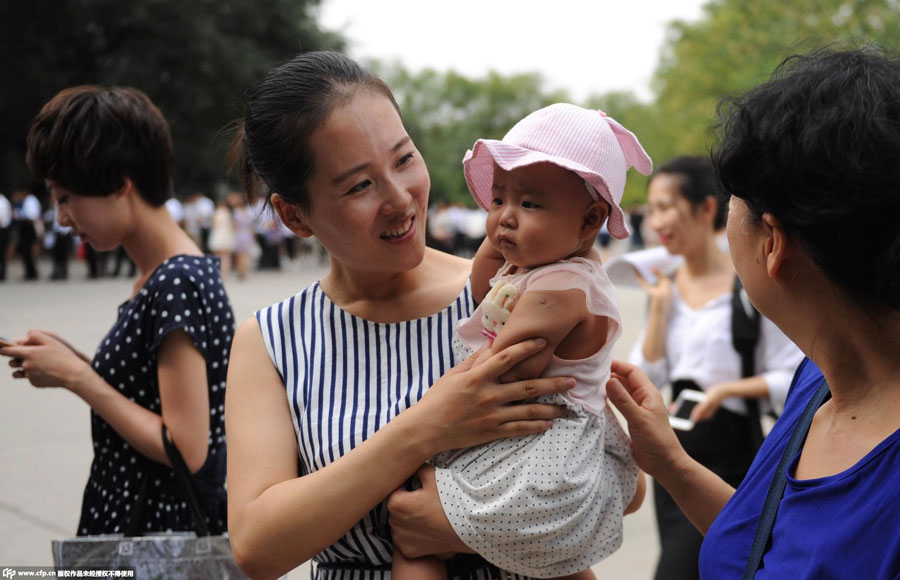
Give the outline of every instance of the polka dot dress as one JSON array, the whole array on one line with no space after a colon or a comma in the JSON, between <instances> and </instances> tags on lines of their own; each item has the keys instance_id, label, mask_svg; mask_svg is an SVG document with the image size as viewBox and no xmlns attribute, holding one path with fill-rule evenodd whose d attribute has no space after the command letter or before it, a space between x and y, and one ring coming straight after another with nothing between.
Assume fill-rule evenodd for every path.
<instances>
[{"instance_id":1,"label":"polka dot dress","mask_svg":"<svg viewBox=\"0 0 900 580\"><path fill-rule=\"evenodd\" d=\"M174 256L161 264L134 298L120 306L116 322L99 346L92 362L93 369L112 386L131 400L157 414L161 413L157 368L158 349L164 337L176 329L186 332L206 360L210 409L210 427L207 460L195 476L211 533L222 533L226 528L224 400L227 362L235 325L230 303L223 287L217 257ZM91 411L94 455L89 478L84 494L78 535L89 535L123 532L129 525L142 482L147 476L148 487L141 528L147 531L193 530L195 526L170 468L150 460L137 451L97 414Z\"/></svg>"},{"instance_id":2,"label":"polka dot dress","mask_svg":"<svg viewBox=\"0 0 900 580\"><path fill-rule=\"evenodd\" d=\"M536 400L566 407L566 414L541 434L497 440L480 446L441 454L432 459L443 509L458 536L473 550L501 569L536 578L554 577L581 572L616 551L622 543L622 514L636 492L638 469L633 459L630 440L602 398L598 406L596 394L609 376L609 360L618 329L598 353L580 361L565 361L554 356L545 376L567 375L576 377L576 388L592 406L586 407L569 396L553 395ZM516 285L520 294L537 287L547 290L578 288L584 290L590 312L619 321L614 304L610 307L608 278L593 264L577 262L560 265L554 264L507 276L502 268L496 278ZM472 338L481 336L481 308L461 324L453 345L455 358L462 359L482 345Z\"/></svg>"},{"instance_id":3,"label":"polka dot dress","mask_svg":"<svg viewBox=\"0 0 900 580\"><path fill-rule=\"evenodd\" d=\"M610 410L599 416L587 412L557 394L537 401L567 406L567 415L555 421L553 427L542 434L499 440L435 458L437 484L443 508L454 529L464 543L498 567L531 577L544 578L572 574L584 570L613 553L622 545L622 514L634 495L638 471L633 459L629 439Z\"/></svg>"}]
</instances>

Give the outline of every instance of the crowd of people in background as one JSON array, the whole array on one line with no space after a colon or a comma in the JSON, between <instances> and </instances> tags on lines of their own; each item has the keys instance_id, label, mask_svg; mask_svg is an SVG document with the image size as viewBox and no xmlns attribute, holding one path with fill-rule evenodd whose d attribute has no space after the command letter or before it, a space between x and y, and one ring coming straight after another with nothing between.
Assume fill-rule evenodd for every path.
<instances>
[{"instance_id":1,"label":"crowd of people in background","mask_svg":"<svg viewBox=\"0 0 900 580\"><path fill-rule=\"evenodd\" d=\"M477 207L469 207L460 202L455 203L439 202L429 207L427 240L428 246L442 251L469 258L473 257L485 236L485 220L487 212ZM622 250L629 251L643 249L646 244L643 221L647 211L645 204L635 203L625 209L631 234ZM613 240L605 224L598 237L597 244L602 250L611 251Z\"/></svg>"},{"instance_id":2,"label":"crowd of people in background","mask_svg":"<svg viewBox=\"0 0 900 580\"><path fill-rule=\"evenodd\" d=\"M12 254L18 255L22 261L24 269L24 279L29 280L35 280L38 276L36 264L36 245L43 233L43 225L41 213L41 204L34 195L24 190L19 190L14 192L9 200L4 196L0 194L0 280L4 280L6 276L6 265Z\"/></svg>"},{"instance_id":3,"label":"crowd of people in background","mask_svg":"<svg viewBox=\"0 0 900 580\"><path fill-rule=\"evenodd\" d=\"M173 217L205 253L220 256L223 276L226 280L233 273L243 280L251 270L280 270L283 258L292 261L300 256L312 255L322 264L328 255L318 242L297 237L264 208L262 200L252 204L243 192L234 191L218 196L218 203L201 191L194 191L181 200L173 196L165 205ZM51 270L46 279L56 281L69 279L69 263L74 259L85 262L89 279L136 275L135 266L122 248L106 252L97 252L72 232L71 228L59 224L52 203L43 204L36 193L19 189L8 198L0 192L0 282L6 279L8 263L16 258L22 261L25 281L39 280L39 258L44 256L51 262ZM485 210L456 203L437 202L429 208L427 246L470 259L485 237ZM634 204L626 211L632 235L623 251L642 249L646 245L643 224L646 208L641 204ZM597 241L601 249L610 251L613 240L604 228Z\"/></svg>"},{"instance_id":4,"label":"crowd of people in background","mask_svg":"<svg viewBox=\"0 0 900 580\"><path fill-rule=\"evenodd\" d=\"M195 191L183 199L171 198L165 204L173 218L205 253L220 256L223 276L228 277L233 270L240 279L244 279L250 270L280 270L283 258L291 261L303 255L314 255L322 264L328 256L316 241L297 238L264 208L262 202L250 203L243 192L228 192L218 197L218 203L201 191ZM85 262L87 279L96 279L121 276L134 277L136 272L135 264L121 247L111 251L96 251L73 232L71 227L59 225L56 209L48 198L44 204L40 197L44 192L20 189L8 196L0 192L0 282L8 276L8 265L15 260L21 261L24 281L35 281L43 278L54 281L67 280L70 274L70 263L73 259ZM43 257L50 262L50 273L41 273L39 263Z\"/></svg>"}]
</instances>

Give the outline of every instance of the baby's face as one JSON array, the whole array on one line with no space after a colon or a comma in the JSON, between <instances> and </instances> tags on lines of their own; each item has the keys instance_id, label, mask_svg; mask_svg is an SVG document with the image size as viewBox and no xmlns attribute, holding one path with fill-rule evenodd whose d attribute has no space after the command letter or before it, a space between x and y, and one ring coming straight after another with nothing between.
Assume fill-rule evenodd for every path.
<instances>
[{"instance_id":1,"label":"baby's face","mask_svg":"<svg viewBox=\"0 0 900 580\"><path fill-rule=\"evenodd\" d=\"M592 201L585 187L583 179L576 174L551 163L543 162L506 172L495 164L492 189L492 199L487 218L487 234L493 246L501 252L507 261L519 267L534 267L558 261L582 252L582 245L589 245L591 240L583 241L582 235L586 212Z\"/></svg>"}]
</instances>

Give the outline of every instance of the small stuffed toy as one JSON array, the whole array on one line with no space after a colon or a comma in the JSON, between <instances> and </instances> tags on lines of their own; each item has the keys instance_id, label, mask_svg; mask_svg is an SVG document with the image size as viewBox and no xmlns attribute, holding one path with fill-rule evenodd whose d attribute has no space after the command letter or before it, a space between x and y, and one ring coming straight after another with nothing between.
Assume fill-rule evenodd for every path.
<instances>
[{"instance_id":1,"label":"small stuffed toy","mask_svg":"<svg viewBox=\"0 0 900 580\"><path fill-rule=\"evenodd\" d=\"M482 334L493 342L509 317L518 294L516 287L499 279L482 302L482 323L484 327Z\"/></svg>"}]
</instances>

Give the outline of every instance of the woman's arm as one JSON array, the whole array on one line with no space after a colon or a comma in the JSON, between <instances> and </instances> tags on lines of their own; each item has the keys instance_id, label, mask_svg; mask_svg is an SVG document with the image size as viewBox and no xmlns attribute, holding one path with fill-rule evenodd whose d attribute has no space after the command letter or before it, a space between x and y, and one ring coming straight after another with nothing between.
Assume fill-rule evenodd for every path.
<instances>
[{"instance_id":1,"label":"woman's arm","mask_svg":"<svg viewBox=\"0 0 900 580\"><path fill-rule=\"evenodd\" d=\"M648 311L648 319L642 347L642 357L649 363L653 363L663 358L665 354L665 335L667 322L671 308L672 296L672 282L669 277L657 273L657 281L653 284L646 282L636 270L636 276L641 286L647 293L649 298Z\"/></svg>"},{"instance_id":2,"label":"woman's arm","mask_svg":"<svg viewBox=\"0 0 900 580\"><path fill-rule=\"evenodd\" d=\"M769 389L765 379L761 376L754 376L723 383L718 383L705 390L705 399L693 408L690 417L692 421L701 421L710 419L717 411L724 400L731 397L748 398L767 398L769 394Z\"/></svg>"},{"instance_id":3,"label":"woman's arm","mask_svg":"<svg viewBox=\"0 0 900 580\"><path fill-rule=\"evenodd\" d=\"M471 446L501 437L536 433L547 429L560 410L549 405L508 405L511 401L563 391L574 385L573 381L556 378L499 384L496 378L521 359L543 346L534 340L514 346L473 369L471 362L465 362L440 379L417 404L399 415L364 442L323 469L298 478L297 444L284 386L267 353L256 319L249 319L236 332L230 359L226 397L226 430L228 443L229 534L237 562L248 574L256 578L274 578L290 570L331 545L408 478L432 455L450 449Z\"/></svg>"},{"instance_id":4,"label":"woman's arm","mask_svg":"<svg viewBox=\"0 0 900 580\"><path fill-rule=\"evenodd\" d=\"M696 421L711 418L726 398L732 397L766 399L777 409L783 408L789 387L797 367L803 359L804 355L795 344L788 339L774 323L764 317L760 321L760 336L755 352L755 367L756 375L734 381L714 385L706 391L706 399L693 409L691 418Z\"/></svg>"},{"instance_id":5,"label":"woman's arm","mask_svg":"<svg viewBox=\"0 0 900 580\"><path fill-rule=\"evenodd\" d=\"M175 330L164 336L158 350L157 373L160 392L161 410L161 421L166 425L170 438L179 450L191 472L196 472L203 466L208 456L210 428L209 388L205 360L202 353L196 348L191 337L184 330ZM162 440L157 433L156 440ZM166 456L165 464L170 465Z\"/></svg>"},{"instance_id":6,"label":"woman's arm","mask_svg":"<svg viewBox=\"0 0 900 580\"><path fill-rule=\"evenodd\" d=\"M164 421L191 471L199 470L205 460L208 446L209 410L205 361L186 333L182 331L171 332L162 340L158 354L158 374L162 416L151 411L132 401L109 384L99 375L65 343L48 334L38 331L31 331L26 338L23 345L4 349L4 354L14 357L14 361L33 385L39 387L64 387L81 398L130 444L142 454L159 463L170 465L161 440L161 428Z\"/></svg>"},{"instance_id":7,"label":"woman's arm","mask_svg":"<svg viewBox=\"0 0 900 580\"><path fill-rule=\"evenodd\" d=\"M712 472L691 458L683 449L669 424L664 402L658 390L636 366L616 361L612 364L613 376L607 387L608 398L625 418L628 424L636 461L639 467L658 481L670 494L684 513L703 535L734 492L733 488Z\"/></svg>"}]
</instances>

